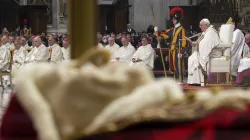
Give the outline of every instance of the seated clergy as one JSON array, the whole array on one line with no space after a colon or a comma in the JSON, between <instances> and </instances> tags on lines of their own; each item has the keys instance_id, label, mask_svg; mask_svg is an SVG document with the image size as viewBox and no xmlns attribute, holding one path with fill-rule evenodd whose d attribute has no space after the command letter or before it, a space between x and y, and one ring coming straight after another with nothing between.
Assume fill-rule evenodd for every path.
<instances>
[{"instance_id":1,"label":"seated clergy","mask_svg":"<svg viewBox=\"0 0 250 140\"><path fill-rule=\"evenodd\" d=\"M114 57L116 53L120 47L120 46L115 43L115 39L113 37L109 37L108 39L108 43L110 43L104 48L110 50L111 55L111 59L114 59Z\"/></svg>"},{"instance_id":2,"label":"seated clergy","mask_svg":"<svg viewBox=\"0 0 250 140\"><path fill-rule=\"evenodd\" d=\"M44 44L43 45L40 37L35 37L34 39L34 43L35 47L30 51L25 60L25 63L34 63L43 62L47 62L49 58L49 52L47 48Z\"/></svg>"},{"instance_id":3,"label":"seated clergy","mask_svg":"<svg viewBox=\"0 0 250 140\"><path fill-rule=\"evenodd\" d=\"M26 47L21 46L19 39L20 38L16 38L14 41L15 48L14 53L13 59L13 63L12 70L14 74L20 67L21 66L23 65L26 57L28 53L28 51L24 48Z\"/></svg>"},{"instance_id":4,"label":"seated clergy","mask_svg":"<svg viewBox=\"0 0 250 140\"><path fill-rule=\"evenodd\" d=\"M250 53L246 55L245 56L244 58L240 60L240 62L238 70L237 81L236 79L237 86L250 86Z\"/></svg>"},{"instance_id":5,"label":"seated clergy","mask_svg":"<svg viewBox=\"0 0 250 140\"><path fill-rule=\"evenodd\" d=\"M130 63L135 52L135 48L129 43L128 42L127 38L126 37L122 37L121 41L123 45L123 46L119 48L114 57L115 58L110 61L113 62L119 62L128 63L128 64Z\"/></svg>"},{"instance_id":6,"label":"seated clergy","mask_svg":"<svg viewBox=\"0 0 250 140\"><path fill-rule=\"evenodd\" d=\"M51 35L48 39L49 48L51 49L51 56L50 61L53 63L59 63L61 62L63 58L63 54L60 46L58 45L56 37L52 36Z\"/></svg>"},{"instance_id":7,"label":"seated clergy","mask_svg":"<svg viewBox=\"0 0 250 140\"><path fill-rule=\"evenodd\" d=\"M9 39L9 43L10 45L8 47L9 50L14 50L15 49L14 42L14 37L10 36Z\"/></svg>"},{"instance_id":8,"label":"seated clergy","mask_svg":"<svg viewBox=\"0 0 250 140\"><path fill-rule=\"evenodd\" d=\"M203 75L206 75L206 66L210 56L209 56L212 51L212 49L216 46L220 44L220 40L219 36L217 32L210 23L208 19L202 19L200 22L200 27L202 31L202 35L200 36L196 42L189 42L193 45L191 46L196 46L196 50L194 52L188 59L188 79L187 83L190 84L201 84L202 80L201 78L204 78Z\"/></svg>"},{"instance_id":9,"label":"seated clergy","mask_svg":"<svg viewBox=\"0 0 250 140\"><path fill-rule=\"evenodd\" d=\"M142 46L139 47L135 53L132 58L132 62L130 64L131 66L142 65L148 66L151 69L155 68L154 67L154 56L155 52L152 47L151 44L148 44L148 38L146 37L142 37Z\"/></svg>"},{"instance_id":10,"label":"seated clergy","mask_svg":"<svg viewBox=\"0 0 250 140\"><path fill-rule=\"evenodd\" d=\"M60 49L62 49L63 57L63 61L67 61L70 60L70 48L71 46L69 41L66 37L63 41L63 47Z\"/></svg>"},{"instance_id":11,"label":"seated clergy","mask_svg":"<svg viewBox=\"0 0 250 140\"><path fill-rule=\"evenodd\" d=\"M250 84L250 80L249 82L250 76L250 55L249 51L250 43L250 34L246 34L245 37L246 42L243 51L244 49L243 54L244 58L240 60L240 65L239 63L237 78L236 82L238 86L249 86ZM248 54L245 53L248 52Z\"/></svg>"},{"instance_id":12,"label":"seated clergy","mask_svg":"<svg viewBox=\"0 0 250 140\"><path fill-rule=\"evenodd\" d=\"M20 43L21 47L26 48L24 49L29 48L31 47L29 46L27 41L25 37L20 37Z\"/></svg>"},{"instance_id":13,"label":"seated clergy","mask_svg":"<svg viewBox=\"0 0 250 140\"><path fill-rule=\"evenodd\" d=\"M1 41L3 44L0 48L0 71L7 71L9 68L10 59L11 55L10 56L10 51L6 46L7 43L8 45L7 41L8 43L8 38L7 36L3 36L1 40Z\"/></svg>"},{"instance_id":14,"label":"seated clergy","mask_svg":"<svg viewBox=\"0 0 250 140\"><path fill-rule=\"evenodd\" d=\"M102 36L99 32L97 35L97 47L100 48L104 48L101 42L102 42Z\"/></svg>"},{"instance_id":15,"label":"seated clergy","mask_svg":"<svg viewBox=\"0 0 250 140\"><path fill-rule=\"evenodd\" d=\"M2 46L8 49L11 47L11 46L9 42L9 36L5 35L1 38Z\"/></svg>"}]
</instances>

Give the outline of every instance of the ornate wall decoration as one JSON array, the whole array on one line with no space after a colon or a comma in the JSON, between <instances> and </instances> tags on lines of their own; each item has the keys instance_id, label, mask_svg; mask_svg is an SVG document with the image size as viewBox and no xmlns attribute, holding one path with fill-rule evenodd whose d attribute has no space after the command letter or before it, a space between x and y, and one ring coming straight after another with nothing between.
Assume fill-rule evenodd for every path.
<instances>
[{"instance_id":1,"label":"ornate wall decoration","mask_svg":"<svg viewBox=\"0 0 250 140\"><path fill-rule=\"evenodd\" d=\"M250 32L250 0L241 0L241 9L242 9L239 13L239 15L242 20L241 24L240 25L241 29L242 29L246 32Z\"/></svg>"},{"instance_id":2,"label":"ornate wall decoration","mask_svg":"<svg viewBox=\"0 0 250 140\"><path fill-rule=\"evenodd\" d=\"M59 24L68 24L66 23L67 19L67 14L68 16L67 11L67 0L60 0L59 3L60 7L59 5Z\"/></svg>"}]
</instances>

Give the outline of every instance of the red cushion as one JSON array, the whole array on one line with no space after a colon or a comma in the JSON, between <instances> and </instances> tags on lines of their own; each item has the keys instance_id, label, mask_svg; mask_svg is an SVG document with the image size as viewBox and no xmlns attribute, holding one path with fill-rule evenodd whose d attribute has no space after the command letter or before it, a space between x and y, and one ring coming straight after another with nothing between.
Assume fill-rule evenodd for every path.
<instances>
[{"instance_id":1,"label":"red cushion","mask_svg":"<svg viewBox=\"0 0 250 140\"><path fill-rule=\"evenodd\" d=\"M100 136L93 136L84 139L89 140L166 140L170 139L177 140L250 140L250 104L247 109L243 112L231 109L221 109L201 119L188 122L177 123L167 122L154 122L137 124L130 127L119 132L99 135ZM15 96L11 100L10 104L5 113L3 117L2 123L1 134L1 140L29 140L36 139L37 135L30 118L20 104Z\"/></svg>"}]
</instances>

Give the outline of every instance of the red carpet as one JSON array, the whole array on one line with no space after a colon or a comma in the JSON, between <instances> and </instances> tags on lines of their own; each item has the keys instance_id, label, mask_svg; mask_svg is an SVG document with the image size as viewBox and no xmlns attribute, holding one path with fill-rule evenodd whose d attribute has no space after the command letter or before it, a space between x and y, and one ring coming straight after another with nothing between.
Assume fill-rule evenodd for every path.
<instances>
[{"instance_id":1,"label":"red carpet","mask_svg":"<svg viewBox=\"0 0 250 140\"><path fill-rule=\"evenodd\" d=\"M212 85L208 85L203 87L199 86L192 86L187 84L183 84L182 87L184 91L196 90L203 89L211 89L209 88L213 89L215 88L230 89L245 89L248 87L237 87L233 85L217 85L219 86Z\"/></svg>"}]
</instances>

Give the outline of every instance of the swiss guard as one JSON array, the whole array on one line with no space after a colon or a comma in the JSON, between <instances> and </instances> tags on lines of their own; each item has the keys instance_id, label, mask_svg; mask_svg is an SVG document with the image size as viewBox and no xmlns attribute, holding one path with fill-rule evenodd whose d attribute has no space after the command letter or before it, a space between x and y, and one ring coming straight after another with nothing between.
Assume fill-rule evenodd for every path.
<instances>
[{"instance_id":1,"label":"swiss guard","mask_svg":"<svg viewBox=\"0 0 250 140\"><path fill-rule=\"evenodd\" d=\"M183 9L179 7L173 7L170 12L173 25L174 25L174 27L166 30L165 33L160 33L160 37L161 36L165 39L171 38L171 45L169 53L169 64L170 70L174 73L175 77L181 79L180 83L181 82L183 82L184 64L184 62L182 57L183 51L184 53L183 48L186 47L187 43L186 39L185 41L186 32L184 28L182 26L180 22L182 20L184 13ZM179 47L180 45L180 49L179 51ZM182 72L179 72L180 71ZM182 77L179 77L180 76Z\"/></svg>"}]
</instances>

